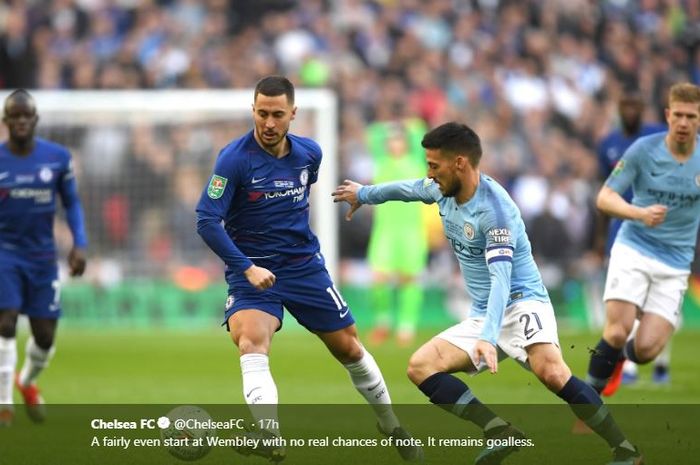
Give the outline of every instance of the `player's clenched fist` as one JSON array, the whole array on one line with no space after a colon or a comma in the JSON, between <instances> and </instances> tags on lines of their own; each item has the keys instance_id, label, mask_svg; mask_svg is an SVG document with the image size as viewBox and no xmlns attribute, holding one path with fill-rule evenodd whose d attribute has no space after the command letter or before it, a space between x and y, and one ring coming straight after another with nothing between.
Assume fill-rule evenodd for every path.
<instances>
[{"instance_id":1,"label":"player's clenched fist","mask_svg":"<svg viewBox=\"0 0 700 465\"><path fill-rule=\"evenodd\" d=\"M264 290L269 288L275 283L276 279L275 275L272 272L265 268L253 265L244 272L245 276L252 286L259 290Z\"/></svg>"},{"instance_id":2,"label":"player's clenched fist","mask_svg":"<svg viewBox=\"0 0 700 465\"><path fill-rule=\"evenodd\" d=\"M654 204L649 206L644 209L644 214L642 220L646 226L651 227L657 226L662 223L665 219L668 208L663 205Z\"/></svg>"}]
</instances>

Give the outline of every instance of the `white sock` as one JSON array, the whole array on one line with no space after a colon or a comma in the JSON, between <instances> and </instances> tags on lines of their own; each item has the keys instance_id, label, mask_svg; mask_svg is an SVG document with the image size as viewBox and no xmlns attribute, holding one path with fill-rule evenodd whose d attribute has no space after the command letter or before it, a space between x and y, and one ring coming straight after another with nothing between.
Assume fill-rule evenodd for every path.
<instances>
[{"instance_id":1,"label":"white sock","mask_svg":"<svg viewBox=\"0 0 700 465\"><path fill-rule=\"evenodd\" d=\"M348 371L351 379L355 387L364 397L374 410L382 430L387 433L391 433L395 428L399 426L399 422L392 409L390 396L381 372L376 362L370 353L363 349L364 353L362 358L356 362L344 365Z\"/></svg>"},{"instance_id":2,"label":"white sock","mask_svg":"<svg viewBox=\"0 0 700 465\"><path fill-rule=\"evenodd\" d=\"M277 411L278 397L277 388L270 372L268 355L262 354L245 354L240 357L244 397L256 422L257 427L268 430L279 436L278 415Z\"/></svg>"},{"instance_id":3,"label":"white sock","mask_svg":"<svg viewBox=\"0 0 700 465\"><path fill-rule=\"evenodd\" d=\"M0 337L0 405L4 405L13 404L13 377L17 359L16 339Z\"/></svg>"},{"instance_id":4,"label":"white sock","mask_svg":"<svg viewBox=\"0 0 700 465\"><path fill-rule=\"evenodd\" d=\"M19 383L24 387L31 385L39 375L48 365L55 352L55 345L47 350L40 348L35 342L33 337L30 337L27 341L25 349L25 360L19 375Z\"/></svg>"},{"instance_id":5,"label":"white sock","mask_svg":"<svg viewBox=\"0 0 700 465\"><path fill-rule=\"evenodd\" d=\"M666 344L663 350L659 354L656 358L654 362L654 366L660 366L668 368L670 366L671 356L671 339L669 339Z\"/></svg>"}]
</instances>

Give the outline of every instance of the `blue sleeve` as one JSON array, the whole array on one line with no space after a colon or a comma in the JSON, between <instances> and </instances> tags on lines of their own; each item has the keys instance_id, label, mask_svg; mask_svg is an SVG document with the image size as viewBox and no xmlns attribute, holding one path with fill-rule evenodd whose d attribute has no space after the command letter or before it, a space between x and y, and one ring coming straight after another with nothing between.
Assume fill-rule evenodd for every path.
<instances>
[{"instance_id":1,"label":"blue sleeve","mask_svg":"<svg viewBox=\"0 0 700 465\"><path fill-rule=\"evenodd\" d=\"M624 195L640 172L640 157L643 156L643 144L639 139L629 147L610 174L604 184L609 187L621 195Z\"/></svg>"},{"instance_id":2,"label":"blue sleeve","mask_svg":"<svg viewBox=\"0 0 700 465\"><path fill-rule=\"evenodd\" d=\"M322 159L322 153L321 149L319 145L313 141L310 141L314 144L312 146L311 155L313 160L312 164L309 168L309 180L308 185L313 184L317 182L321 163Z\"/></svg>"},{"instance_id":3,"label":"blue sleeve","mask_svg":"<svg viewBox=\"0 0 700 465\"><path fill-rule=\"evenodd\" d=\"M481 339L496 345L506 307L510 297L512 264L515 246L515 241L513 231L513 221L509 219L505 210L505 206L495 201L491 203L493 208L485 211L482 221L482 231L486 238L486 251L485 256L490 278L490 288L484 326L482 330Z\"/></svg>"},{"instance_id":4,"label":"blue sleeve","mask_svg":"<svg viewBox=\"0 0 700 465\"><path fill-rule=\"evenodd\" d=\"M490 289L484 325L480 338L496 346L501 327L504 314L510 295L510 284L512 265L512 261L499 261L488 265L490 280Z\"/></svg>"},{"instance_id":5,"label":"blue sleeve","mask_svg":"<svg viewBox=\"0 0 700 465\"><path fill-rule=\"evenodd\" d=\"M241 252L226 232L222 224L233 200L236 189L241 184L242 176L241 163L234 164L235 157L233 153L222 152L219 156L215 165L213 173L201 196L196 208L197 218L197 232L216 255L222 259L229 269L239 273L243 272L254 264Z\"/></svg>"},{"instance_id":6,"label":"blue sleeve","mask_svg":"<svg viewBox=\"0 0 700 465\"><path fill-rule=\"evenodd\" d=\"M73 171L71 158L69 153L67 153L67 159L66 168L59 181L58 188L62 203L66 211L66 219L72 234L75 248L86 248L88 244L85 228L84 215L78 193L77 184Z\"/></svg>"},{"instance_id":7,"label":"blue sleeve","mask_svg":"<svg viewBox=\"0 0 700 465\"><path fill-rule=\"evenodd\" d=\"M421 201L427 204L435 203L441 195L437 186L431 179L427 178L413 180L408 180L364 186L359 189L357 194L358 200L361 204L380 204L387 201L398 200L407 202L414 201Z\"/></svg>"}]
</instances>

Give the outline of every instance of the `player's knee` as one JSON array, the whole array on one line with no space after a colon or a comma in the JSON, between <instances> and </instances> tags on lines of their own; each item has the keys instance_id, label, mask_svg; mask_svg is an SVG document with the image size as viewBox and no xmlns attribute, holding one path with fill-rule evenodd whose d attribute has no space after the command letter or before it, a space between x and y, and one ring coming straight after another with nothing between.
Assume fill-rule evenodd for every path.
<instances>
[{"instance_id":1,"label":"player's knee","mask_svg":"<svg viewBox=\"0 0 700 465\"><path fill-rule=\"evenodd\" d=\"M664 345L661 341L653 340L646 341L644 340L635 340L635 354L637 359L640 364L645 364L650 362L654 360L659 354L663 349Z\"/></svg>"},{"instance_id":2,"label":"player's knee","mask_svg":"<svg viewBox=\"0 0 700 465\"><path fill-rule=\"evenodd\" d=\"M54 332L44 332L42 333L38 333L33 335L34 341L36 345L43 350L50 350L54 343Z\"/></svg>"},{"instance_id":3,"label":"player's knee","mask_svg":"<svg viewBox=\"0 0 700 465\"><path fill-rule=\"evenodd\" d=\"M557 392L561 390L572 375L570 370L566 364L561 361L549 361L539 365L535 373L539 380L550 390L554 392Z\"/></svg>"},{"instance_id":4,"label":"player's knee","mask_svg":"<svg viewBox=\"0 0 700 465\"><path fill-rule=\"evenodd\" d=\"M607 323L604 329L603 337L607 343L613 347L620 348L624 345L628 337L629 332L625 326L621 323Z\"/></svg>"},{"instance_id":5,"label":"player's knee","mask_svg":"<svg viewBox=\"0 0 700 465\"><path fill-rule=\"evenodd\" d=\"M10 310L4 310L0 312L0 337L7 338L14 338L16 335L16 330L17 312Z\"/></svg>"},{"instance_id":6,"label":"player's knee","mask_svg":"<svg viewBox=\"0 0 700 465\"><path fill-rule=\"evenodd\" d=\"M407 372L408 378L417 386L430 376L438 371L433 365L430 359L422 352L418 351L411 356L408 363Z\"/></svg>"}]
</instances>

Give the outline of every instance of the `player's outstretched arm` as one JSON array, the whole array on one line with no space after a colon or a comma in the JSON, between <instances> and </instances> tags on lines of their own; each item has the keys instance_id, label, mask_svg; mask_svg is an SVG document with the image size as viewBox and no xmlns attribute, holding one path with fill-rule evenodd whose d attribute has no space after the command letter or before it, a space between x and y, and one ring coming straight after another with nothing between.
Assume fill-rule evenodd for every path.
<instances>
[{"instance_id":1,"label":"player's outstretched arm","mask_svg":"<svg viewBox=\"0 0 700 465\"><path fill-rule=\"evenodd\" d=\"M87 261L86 250L80 247L73 247L69 253L68 257L69 273L71 277L82 276L86 268Z\"/></svg>"},{"instance_id":2,"label":"player's outstretched arm","mask_svg":"<svg viewBox=\"0 0 700 465\"><path fill-rule=\"evenodd\" d=\"M645 207L639 207L631 204L624 200L620 194L608 186L603 186L598 195L596 205L603 213L620 218L630 220L637 220L642 221L647 227L655 227L662 223L665 219L667 208L665 205L656 204Z\"/></svg>"},{"instance_id":3,"label":"player's outstretched arm","mask_svg":"<svg viewBox=\"0 0 700 465\"><path fill-rule=\"evenodd\" d=\"M345 179L332 194L335 203L340 202L347 202L351 207L345 217L347 221L350 221L354 212L360 208L362 204L359 202L357 194L362 185L353 181Z\"/></svg>"}]
</instances>

